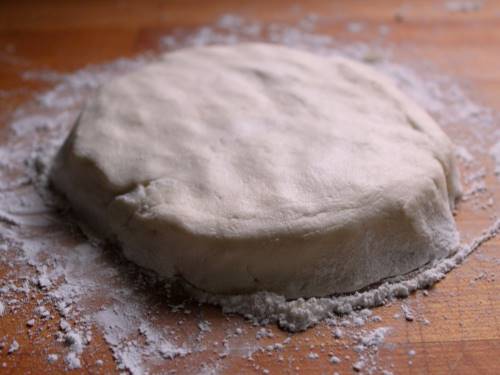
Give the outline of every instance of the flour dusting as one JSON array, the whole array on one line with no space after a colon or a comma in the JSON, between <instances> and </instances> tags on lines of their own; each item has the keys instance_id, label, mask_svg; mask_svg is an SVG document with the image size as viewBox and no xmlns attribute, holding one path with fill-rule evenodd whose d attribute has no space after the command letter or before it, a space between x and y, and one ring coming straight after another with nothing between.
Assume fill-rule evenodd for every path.
<instances>
[{"instance_id":1,"label":"flour dusting","mask_svg":"<svg viewBox=\"0 0 500 375\"><path fill-rule=\"evenodd\" d=\"M46 354L48 364L63 363L68 370L86 367L83 356L92 344L92 330L97 329L111 349L117 368L137 375L162 369L211 374L224 372L230 357L239 357L257 372L269 373L269 369L260 367L255 360L255 356L266 355L278 364L294 370L298 365L292 353L307 345L307 360L326 364L332 372L346 362L357 372L390 374L390 370L379 365L378 358L393 330L390 322L384 322L370 308L396 301L419 289L429 288L444 277L482 244L499 233L498 206L490 192L487 177L494 172L484 168L479 159L493 157L496 173L500 175L500 143L489 144L495 116L491 110L475 103L454 79L435 72L397 63L391 59L390 48L368 43L347 43L313 32L320 16L310 14L292 26L276 22L268 24L246 20L236 15L226 14L213 25L194 30L178 30L160 40L160 52L188 46L261 40L302 48L324 55L340 54L367 62L393 78L398 85L434 116L459 146L457 154L462 163L467 194L465 204L490 218L491 225L483 233L474 235L451 256L403 278L388 280L371 289L344 296L290 300L275 294L264 292L241 296L214 296L194 290L176 280L158 280L156 276L129 263L111 246L85 237L59 200L46 187L46 174L53 154L70 130L84 101L98 86L123 73L132 71L153 60L153 56L123 59L101 66L92 66L67 75L49 71L25 72L23 79L50 82L53 87L17 109L10 119L8 141L0 147L0 260L5 264L6 274L0 282L0 319L16 313L32 296L35 300L28 326L34 329L45 322L56 321L60 330L54 338L60 352ZM20 345L15 337L0 337L0 345L12 356L31 349ZM323 344L314 343L293 332L311 329L318 324L329 329L315 331ZM421 324L420 317L404 302L400 314L410 324ZM344 345L349 355L331 350L324 343ZM362 34L363 26L350 24L350 34ZM290 333L275 330L268 324L276 324ZM92 363L103 365L103 358L94 358ZM387 35L389 31L384 27L378 37ZM215 310L199 302L217 306Z\"/></svg>"},{"instance_id":2,"label":"flour dusting","mask_svg":"<svg viewBox=\"0 0 500 375\"><path fill-rule=\"evenodd\" d=\"M498 142L491 148L490 153L495 163L495 173L499 178L500 176L500 142Z\"/></svg>"},{"instance_id":3,"label":"flour dusting","mask_svg":"<svg viewBox=\"0 0 500 375\"><path fill-rule=\"evenodd\" d=\"M480 0L451 0L453 1L448 1L445 3L446 9L450 12L473 12L478 11L482 8L484 1Z\"/></svg>"}]
</instances>

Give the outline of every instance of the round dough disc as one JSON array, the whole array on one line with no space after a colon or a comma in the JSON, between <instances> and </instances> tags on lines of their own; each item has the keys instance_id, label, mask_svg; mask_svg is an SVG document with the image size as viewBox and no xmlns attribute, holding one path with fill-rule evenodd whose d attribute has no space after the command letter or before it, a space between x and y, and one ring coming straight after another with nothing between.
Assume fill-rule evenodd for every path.
<instances>
[{"instance_id":1,"label":"round dough disc","mask_svg":"<svg viewBox=\"0 0 500 375\"><path fill-rule=\"evenodd\" d=\"M447 256L460 241L451 211L461 189L451 143L431 117L397 89L388 79L361 63L338 57L322 57L311 53L270 44L243 44L232 46L197 47L166 54L159 61L103 85L88 102L52 166L51 179L56 188L65 194L75 209L99 234L119 242L127 258L164 276L178 275L197 288L216 293L243 293L266 290L292 297L320 296L354 291L393 276L407 273L435 259Z\"/></svg>"}]
</instances>

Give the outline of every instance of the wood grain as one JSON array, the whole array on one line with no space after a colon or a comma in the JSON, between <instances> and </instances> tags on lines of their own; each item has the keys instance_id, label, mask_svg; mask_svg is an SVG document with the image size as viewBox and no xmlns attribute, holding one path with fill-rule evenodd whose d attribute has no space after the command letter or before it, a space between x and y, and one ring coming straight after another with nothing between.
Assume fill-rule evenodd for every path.
<instances>
[{"instance_id":1,"label":"wood grain","mask_svg":"<svg viewBox=\"0 0 500 375\"><path fill-rule=\"evenodd\" d=\"M285 1L162 1L158 0L138 1L56 1L2 0L0 4L0 92L8 94L0 97L0 122L5 127L10 113L36 93L48 87L47 83L23 80L22 73L28 70L52 69L61 72L70 72L88 65L102 63L156 49L160 37L179 27L187 29L214 22L221 14L229 12L264 22L278 21L291 23L309 13L322 15L317 31L331 35L341 42L355 41L374 42L376 28L383 24L390 27L390 33L384 42L393 49L394 59L402 61L429 61L439 70L454 77L466 86L475 100L500 111L500 1L489 1L477 11L468 13L452 13L446 10L445 1L337 1L321 0L297 2ZM376 313L395 328L387 340L390 345L382 348L378 360L396 374L500 374L500 284L496 275L500 270L500 238L495 238L466 260L465 264L432 289L428 297L418 292L406 301L418 314L432 322L427 325L417 321L410 323L393 317L400 309L400 302L376 309ZM34 330L28 330L24 323L29 319L32 306L28 304L21 312L0 318L0 338L5 335L16 336L22 348L16 355L7 355L7 348L0 350L0 364L5 363L0 373L64 373L64 364L49 365L46 360L47 350L61 351L52 338L57 329L57 321L50 321ZM312 361L305 358L311 345L324 345L326 354L331 350L341 354L350 354L339 341L332 340L326 326L321 326L295 336L302 343L281 353L287 358L294 358L281 364L265 354L256 354L254 364L237 357L226 358L224 373L260 373L255 364L274 373L349 373L353 370L348 360L334 367L325 361ZM92 347L83 354L83 373L115 373L116 369L111 353L99 332L95 331ZM465 238L472 238L491 222L486 215L465 205L459 210L457 221ZM189 373L189 364L203 361L206 354L201 354L166 364L156 371L161 374L170 369L177 369L178 373ZM489 190L496 198L494 211L499 212L500 192L499 181L490 176L487 182ZM350 21L362 21L366 28L358 34L349 33L345 25ZM226 319L215 309L208 309L209 317L216 322ZM415 349L418 355L409 359L408 349ZM95 357L104 360L104 366L95 366ZM0 264L0 277L5 276L6 268ZM286 337L286 333L275 330L276 337ZM221 335L215 323L214 336ZM484 162L491 169L491 162L485 158Z\"/></svg>"}]
</instances>

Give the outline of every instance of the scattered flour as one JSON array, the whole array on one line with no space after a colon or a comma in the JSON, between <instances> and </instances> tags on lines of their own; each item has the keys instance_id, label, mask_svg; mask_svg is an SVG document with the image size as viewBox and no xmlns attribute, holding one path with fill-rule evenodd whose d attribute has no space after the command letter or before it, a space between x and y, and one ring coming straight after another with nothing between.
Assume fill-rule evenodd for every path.
<instances>
[{"instance_id":1,"label":"scattered flour","mask_svg":"<svg viewBox=\"0 0 500 375\"><path fill-rule=\"evenodd\" d=\"M313 360L319 359L319 354L318 354L314 352L309 352L307 356L308 359Z\"/></svg>"},{"instance_id":2,"label":"scattered flour","mask_svg":"<svg viewBox=\"0 0 500 375\"><path fill-rule=\"evenodd\" d=\"M495 163L495 173L499 178L500 176L500 142L498 142L491 148L490 153Z\"/></svg>"},{"instance_id":3,"label":"scattered flour","mask_svg":"<svg viewBox=\"0 0 500 375\"><path fill-rule=\"evenodd\" d=\"M454 0L450 1L447 1L445 4L446 9L450 12L473 12L478 11L482 8L483 4L483 0Z\"/></svg>"},{"instance_id":4,"label":"scattered flour","mask_svg":"<svg viewBox=\"0 0 500 375\"><path fill-rule=\"evenodd\" d=\"M64 361L68 368L69 369L71 370L81 368L81 362L77 355L78 354L74 352L70 352L65 356Z\"/></svg>"},{"instance_id":5,"label":"scattered flour","mask_svg":"<svg viewBox=\"0 0 500 375\"><path fill-rule=\"evenodd\" d=\"M353 367L354 370L358 372L362 370L365 366L365 362L361 360L359 360L355 362L352 367Z\"/></svg>"},{"instance_id":6,"label":"scattered flour","mask_svg":"<svg viewBox=\"0 0 500 375\"><path fill-rule=\"evenodd\" d=\"M467 164L472 162L474 159L473 155L463 146L460 146L456 148L456 155L462 162L467 163Z\"/></svg>"},{"instance_id":7,"label":"scattered flour","mask_svg":"<svg viewBox=\"0 0 500 375\"><path fill-rule=\"evenodd\" d=\"M13 340L8 350L8 354L12 354L18 351L20 347L20 346L16 340Z\"/></svg>"},{"instance_id":8,"label":"scattered flour","mask_svg":"<svg viewBox=\"0 0 500 375\"><path fill-rule=\"evenodd\" d=\"M27 80L43 80L54 85L53 89L37 95L34 101L17 109L10 120L11 133L6 144L0 146L0 259L9 269L7 277L0 281L0 316L17 311L24 301L20 296L40 295L32 314L41 320L58 319L60 331L56 338L65 343L67 352L62 357L68 370L82 367L81 357L91 339L91 329L97 325L111 349L119 370L137 374L147 373L156 365L178 361L188 362L202 352L204 362L193 372L216 373L224 369L224 358L230 355L242 356L252 363L255 352L277 355L277 361L292 361L282 355L283 350L294 345L296 340L278 338L269 327L253 328L251 324L235 328L231 319L222 323L226 328L222 339L213 332L211 319L203 315L204 308L190 302L172 303L186 287L174 282L164 283L120 258L113 250L93 240L88 241L77 235L68 235L72 218L60 213L60 201L46 190L44 177L53 152L61 143L78 114L78 110L87 96L101 84L124 72L132 71L150 61L152 57L141 57L134 59L124 59L102 66L92 66L68 75L48 71L28 72L22 76ZM297 26L252 22L228 13L215 24L190 32L179 30L161 39L162 49L174 49L186 46L237 42L264 38L269 41L307 49L323 55L340 54L370 63L393 78L401 88L432 113L459 144L458 155L466 167L465 180L472 192L470 199L475 200L487 194L485 179L487 172L479 170L478 155L483 155L488 142L484 135L494 124L494 114L489 109L475 104L452 78L427 71L424 80L418 70L391 62L390 49L359 43L343 44L329 36L314 33L315 24L321 17L312 14L299 21ZM450 257L408 277L390 280L370 290L346 296L289 300L281 296L264 292L243 296L216 296L189 290L199 301L220 306L224 312L240 314L256 325L276 323L282 328L293 332L305 330L323 321L331 328L331 340L346 343L354 352L353 358L345 358L356 371L377 372L377 354L391 328L386 326L368 330L365 325L380 321L367 309L407 296L415 290L430 287L463 261L473 251L500 232L500 220ZM321 347L314 347L307 358L338 364L342 360L336 355L320 355ZM496 164L496 174L500 173L500 142L490 150ZM413 313L405 303L401 308L405 319L413 321ZM20 348L14 339L7 350L12 354ZM48 354L47 361L52 364L59 360L58 354ZM382 25L377 37L386 36L390 30ZM184 316L198 314L194 326ZM351 32L357 33L364 28L351 25ZM266 373L267 369L253 367L257 371ZM25 161L31 166L27 172Z\"/></svg>"},{"instance_id":9,"label":"scattered flour","mask_svg":"<svg viewBox=\"0 0 500 375\"><path fill-rule=\"evenodd\" d=\"M369 332L360 338L360 343L366 347L369 347L378 346L384 342L385 337L390 330L392 328L388 327L381 327Z\"/></svg>"},{"instance_id":10,"label":"scattered flour","mask_svg":"<svg viewBox=\"0 0 500 375\"><path fill-rule=\"evenodd\" d=\"M341 360L339 357L332 355L329 360L332 364L338 364L342 361Z\"/></svg>"},{"instance_id":11,"label":"scattered flour","mask_svg":"<svg viewBox=\"0 0 500 375\"><path fill-rule=\"evenodd\" d=\"M411 322L415 320L413 312L410 308L410 307L405 304L402 304L401 306L401 310L406 320L407 321Z\"/></svg>"},{"instance_id":12,"label":"scattered flour","mask_svg":"<svg viewBox=\"0 0 500 375\"><path fill-rule=\"evenodd\" d=\"M163 358L168 359L173 359L177 357L183 357L191 353L192 352L188 349L176 346L171 343L167 341L165 341L160 345L159 352Z\"/></svg>"},{"instance_id":13,"label":"scattered flour","mask_svg":"<svg viewBox=\"0 0 500 375\"><path fill-rule=\"evenodd\" d=\"M83 350L83 343L81 335L78 332L74 331L69 331L64 337L64 341L67 346L69 346L70 350L75 353L78 354L82 352Z\"/></svg>"},{"instance_id":14,"label":"scattered flour","mask_svg":"<svg viewBox=\"0 0 500 375\"><path fill-rule=\"evenodd\" d=\"M363 31L364 29L364 25L360 22L350 22L347 24L347 28L349 32L354 33L358 33Z\"/></svg>"}]
</instances>

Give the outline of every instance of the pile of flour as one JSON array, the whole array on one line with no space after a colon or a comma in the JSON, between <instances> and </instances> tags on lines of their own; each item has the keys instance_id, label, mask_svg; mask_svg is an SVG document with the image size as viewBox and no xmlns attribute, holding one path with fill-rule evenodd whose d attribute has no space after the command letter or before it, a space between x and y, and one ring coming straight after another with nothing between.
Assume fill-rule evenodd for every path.
<instances>
[{"instance_id":1,"label":"pile of flour","mask_svg":"<svg viewBox=\"0 0 500 375\"><path fill-rule=\"evenodd\" d=\"M474 103L453 79L419 66L412 67L391 62L389 47L378 47L391 29L379 27L375 44L345 44L330 37L314 33L315 26L322 18L311 13L294 26L251 22L234 15L224 15L216 24L193 31L179 30L161 40L161 51L195 45L228 44L260 39L306 49L324 55L339 54L368 62L394 79L402 89L433 114L459 147L458 156L464 166L467 204L489 218L492 226L479 235L466 234L469 244L464 245L452 256L402 280L391 280L371 290L343 297L301 299L288 301L282 296L264 292L243 296L222 297L191 291L198 301L190 299L177 282L160 280L122 259L115 249L84 237L57 211L60 203L46 188L45 175L53 153L68 133L84 100L101 84L118 75L135 70L155 58L150 56L89 67L68 75L51 72L26 72L25 80L45 81L55 85L50 90L36 95L35 100L17 109L11 118L8 142L0 147L0 260L6 265L7 273L0 285L0 319L23 308L32 296L37 299L26 329L42 329L50 321L58 321L57 349L46 353L49 364L63 362L67 369L103 364L104 358L92 357L92 363L84 362L82 356L92 342L92 330L97 326L110 347L118 368L136 374L152 371L158 366L204 373L223 371L231 357L245 358L254 370L267 374L269 370L258 365L255 357L265 354L295 370L301 360L288 355L289 351L309 346L306 361L325 361L332 370L346 361L357 371L390 373L390 369L379 366L378 354L391 330L391 322L383 322L369 308L403 297L420 288L428 288L463 261L465 257L499 232L500 224L495 215L495 204L485 178L490 172L477 161L489 146L499 168L498 146L490 146L484 134L492 134L494 115L490 110ZM312 331L327 343L342 343L352 354L344 355L308 341L300 336L262 326L273 322L291 332L302 331L320 323L323 329ZM20 338L0 335L0 346L13 355L32 349L19 344ZM409 322L430 323L404 303L401 316ZM197 301L221 306L223 311L244 316L250 323L236 317L221 317ZM409 358L419 354L410 349ZM497 131L494 141L500 142L500 135Z\"/></svg>"}]
</instances>

